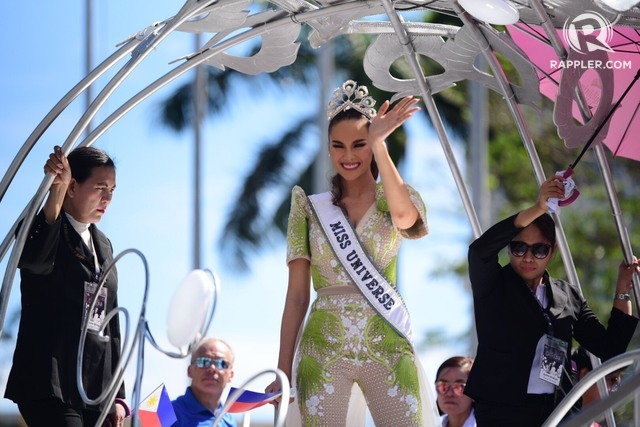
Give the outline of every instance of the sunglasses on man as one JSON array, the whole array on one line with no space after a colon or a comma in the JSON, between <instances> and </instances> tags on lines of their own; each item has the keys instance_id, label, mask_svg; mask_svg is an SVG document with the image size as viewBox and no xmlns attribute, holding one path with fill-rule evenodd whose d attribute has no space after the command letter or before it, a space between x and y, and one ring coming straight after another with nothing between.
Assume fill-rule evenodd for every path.
<instances>
[{"instance_id":1,"label":"sunglasses on man","mask_svg":"<svg viewBox=\"0 0 640 427\"><path fill-rule=\"evenodd\" d=\"M462 396L466 385L467 384L458 382L451 383L441 380L440 380L435 383L437 393L443 395L447 393L452 389L454 396Z\"/></svg>"},{"instance_id":2,"label":"sunglasses on man","mask_svg":"<svg viewBox=\"0 0 640 427\"><path fill-rule=\"evenodd\" d=\"M538 259L543 259L547 258L550 253L551 249L551 245L546 243L537 243L529 245L524 242L514 240L509 243L509 249L511 254L516 257L522 257L530 250L533 256Z\"/></svg>"},{"instance_id":3,"label":"sunglasses on man","mask_svg":"<svg viewBox=\"0 0 640 427\"><path fill-rule=\"evenodd\" d=\"M196 359L195 364L198 368L208 369L213 366L216 370L224 370L230 368L230 363L222 358L213 358L206 356L201 356Z\"/></svg>"}]
</instances>

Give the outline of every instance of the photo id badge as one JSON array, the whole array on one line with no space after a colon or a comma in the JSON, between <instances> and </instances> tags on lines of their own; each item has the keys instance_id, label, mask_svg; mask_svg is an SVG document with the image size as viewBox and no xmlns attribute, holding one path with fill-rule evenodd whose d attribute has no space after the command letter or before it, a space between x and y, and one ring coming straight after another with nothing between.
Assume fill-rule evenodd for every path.
<instances>
[{"instance_id":1,"label":"photo id badge","mask_svg":"<svg viewBox=\"0 0 640 427\"><path fill-rule=\"evenodd\" d=\"M568 347L568 343L561 340L545 333L542 354L542 363L539 378L556 386L559 386L562 375L562 372Z\"/></svg>"},{"instance_id":2,"label":"photo id badge","mask_svg":"<svg viewBox=\"0 0 640 427\"><path fill-rule=\"evenodd\" d=\"M101 288L93 309L91 313L88 312L93 298L98 287L98 284L94 282L88 282L84 281L85 303L85 308L83 322L88 316L87 325L87 331L92 332L98 332L100 329L106 315L107 290L106 286Z\"/></svg>"}]
</instances>

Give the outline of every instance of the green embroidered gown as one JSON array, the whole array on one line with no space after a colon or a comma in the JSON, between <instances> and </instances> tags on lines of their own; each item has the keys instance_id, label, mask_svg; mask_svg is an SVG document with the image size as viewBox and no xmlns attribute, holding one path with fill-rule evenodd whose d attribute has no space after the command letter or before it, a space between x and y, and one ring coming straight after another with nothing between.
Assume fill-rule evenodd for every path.
<instances>
[{"instance_id":1,"label":"green embroidered gown","mask_svg":"<svg viewBox=\"0 0 640 427\"><path fill-rule=\"evenodd\" d=\"M297 347L295 365L298 406L305 426L344 426L352 385L357 382L363 392L376 425L389 426L423 426L418 374L411 345L394 330L380 317L359 292L330 247L302 189L297 186L292 189L292 199L288 225L287 263L298 258L309 259L313 286L316 291L326 287L347 286L353 289L336 295L319 296L314 302ZM427 235L426 208L419 194L411 187L407 186L412 201L421 216L411 229L399 230L392 223L382 185L377 184L376 199L355 229L362 246L381 273L395 286L398 252L403 238L415 239Z\"/></svg>"}]
</instances>

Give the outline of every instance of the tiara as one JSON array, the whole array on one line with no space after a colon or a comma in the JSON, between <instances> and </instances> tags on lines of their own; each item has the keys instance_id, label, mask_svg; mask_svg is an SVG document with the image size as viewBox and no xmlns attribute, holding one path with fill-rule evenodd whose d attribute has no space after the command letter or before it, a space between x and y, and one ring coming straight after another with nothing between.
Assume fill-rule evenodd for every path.
<instances>
[{"instance_id":1,"label":"tiara","mask_svg":"<svg viewBox=\"0 0 640 427\"><path fill-rule=\"evenodd\" d=\"M332 98L328 104L328 119L332 120L339 112L353 108L365 116L369 120L376 116L376 110L373 108L376 102L374 98L368 95L368 88L363 85L358 86L354 80L347 80L342 86L335 89L332 95Z\"/></svg>"}]
</instances>

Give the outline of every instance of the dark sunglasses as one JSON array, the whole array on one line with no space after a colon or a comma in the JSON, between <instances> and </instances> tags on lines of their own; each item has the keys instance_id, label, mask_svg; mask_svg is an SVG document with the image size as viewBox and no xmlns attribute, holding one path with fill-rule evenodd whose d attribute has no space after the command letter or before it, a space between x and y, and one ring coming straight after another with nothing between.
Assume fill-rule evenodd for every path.
<instances>
[{"instance_id":1,"label":"dark sunglasses","mask_svg":"<svg viewBox=\"0 0 640 427\"><path fill-rule=\"evenodd\" d=\"M438 394L444 395L450 391L448 390L453 390L453 394L457 396L462 396L466 385L465 383L460 383L456 382L452 384L442 380L440 380L435 383L436 387L436 390Z\"/></svg>"},{"instance_id":2,"label":"dark sunglasses","mask_svg":"<svg viewBox=\"0 0 640 427\"><path fill-rule=\"evenodd\" d=\"M551 250L551 245L544 243L536 243L532 245L529 245L521 241L511 241L509 244L510 253L517 257L523 257L529 249L533 256L538 259L543 259L547 258Z\"/></svg>"},{"instance_id":3,"label":"dark sunglasses","mask_svg":"<svg viewBox=\"0 0 640 427\"><path fill-rule=\"evenodd\" d=\"M212 359L211 357L201 356L196 359L195 364L198 368L208 369L212 366L219 370L224 370L230 367L230 363L224 359L218 358Z\"/></svg>"}]
</instances>

